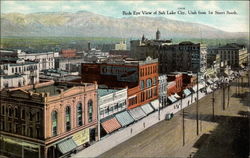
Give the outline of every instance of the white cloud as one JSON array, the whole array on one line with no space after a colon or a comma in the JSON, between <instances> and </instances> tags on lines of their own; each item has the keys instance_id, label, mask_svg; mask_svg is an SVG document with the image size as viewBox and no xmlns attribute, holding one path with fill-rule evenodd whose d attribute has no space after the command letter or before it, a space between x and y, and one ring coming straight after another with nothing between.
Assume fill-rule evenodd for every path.
<instances>
[{"instance_id":1,"label":"white cloud","mask_svg":"<svg viewBox=\"0 0 250 158\"><path fill-rule=\"evenodd\" d=\"M196 1L194 5L198 10L210 10L214 11L217 10L221 10L221 9L216 1Z\"/></svg>"},{"instance_id":2,"label":"white cloud","mask_svg":"<svg viewBox=\"0 0 250 158\"><path fill-rule=\"evenodd\" d=\"M65 5L63 5L62 8L63 10L67 10L71 9L71 6Z\"/></svg>"}]
</instances>

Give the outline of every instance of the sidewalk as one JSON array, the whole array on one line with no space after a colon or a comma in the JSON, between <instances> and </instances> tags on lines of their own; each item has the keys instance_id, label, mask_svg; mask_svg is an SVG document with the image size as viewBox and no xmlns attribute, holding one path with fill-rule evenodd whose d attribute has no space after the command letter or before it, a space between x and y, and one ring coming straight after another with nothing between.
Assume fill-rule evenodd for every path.
<instances>
[{"instance_id":1,"label":"sidewalk","mask_svg":"<svg viewBox=\"0 0 250 158\"><path fill-rule=\"evenodd\" d=\"M156 124L165 119L165 115L169 113L174 113L174 114L181 110L181 102L180 100L160 110L160 121L158 118L158 111L156 111L148 116L144 118L125 128L123 128L112 134L102 138L102 139L89 147L80 152L75 155L71 156L75 158L80 157L78 158L87 157L96 157L113 148L114 147L127 140L155 124ZM183 108L187 107L189 101L189 105L190 105L195 102L196 94L197 93L193 94L193 98L191 102L191 95L187 97L182 100L183 106ZM199 92L199 99L203 98L206 94Z\"/></svg>"}]
</instances>

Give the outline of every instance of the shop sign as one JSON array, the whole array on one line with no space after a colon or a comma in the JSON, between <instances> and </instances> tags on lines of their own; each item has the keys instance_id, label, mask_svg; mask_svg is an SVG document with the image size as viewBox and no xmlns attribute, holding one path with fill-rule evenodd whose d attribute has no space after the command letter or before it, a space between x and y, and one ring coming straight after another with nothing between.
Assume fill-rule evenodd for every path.
<instances>
[{"instance_id":1,"label":"shop sign","mask_svg":"<svg viewBox=\"0 0 250 158\"><path fill-rule=\"evenodd\" d=\"M78 146L83 144L87 142L89 142L89 129L87 129L89 128L85 129L74 134L73 135L72 139L74 140L77 145Z\"/></svg>"}]
</instances>

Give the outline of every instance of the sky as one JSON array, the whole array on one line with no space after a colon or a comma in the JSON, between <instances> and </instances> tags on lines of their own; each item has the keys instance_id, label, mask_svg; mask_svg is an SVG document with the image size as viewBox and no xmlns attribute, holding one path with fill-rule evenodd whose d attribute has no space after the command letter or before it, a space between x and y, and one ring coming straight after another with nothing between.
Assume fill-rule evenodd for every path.
<instances>
[{"instance_id":1,"label":"sky","mask_svg":"<svg viewBox=\"0 0 250 158\"><path fill-rule=\"evenodd\" d=\"M144 16L142 15L122 15L123 11L130 12L136 11L139 12L144 11L148 11L155 12L164 11L166 14L160 15L146 15L153 17L163 17L171 19L191 22L205 24L225 31L232 32L249 32L249 1L179 1L113 1L26 1L22 0L16 1L1 1L1 13L7 13L16 12L25 14L39 12L66 12L89 11L98 14L111 17L120 18L136 16ZM213 14L200 15L196 14L190 15L187 11L204 11L208 12L209 11L213 12ZM165 11L185 11L187 15L174 14L176 15L167 15ZM220 12L228 12L226 11L234 12L234 11L238 14L216 14L215 16L215 11Z\"/></svg>"}]
</instances>

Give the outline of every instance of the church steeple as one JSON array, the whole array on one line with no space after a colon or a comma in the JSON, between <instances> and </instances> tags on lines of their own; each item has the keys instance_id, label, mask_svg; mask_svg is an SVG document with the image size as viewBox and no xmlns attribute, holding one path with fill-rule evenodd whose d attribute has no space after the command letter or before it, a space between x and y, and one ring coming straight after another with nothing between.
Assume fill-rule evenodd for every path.
<instances>
[{"instance_id":1,"label":"church steeple","mask_svg":"<svg viewBox=\"0 0 250 158\"><path fill-rule=\"evenodd\" d=\"M156 36L156 40L160 40L160 32L158 28L157 29Z\"/></svg>"},{"instance_id":2,"label":"church steeple","mask_svg":"<svg viewBox=\"0 0 250 158\"><path fill-rule=\"evenodd\" d=\"M146 41L145 40L144 33L142 37L142 42Z\"/></svg>"}]
</instances>

